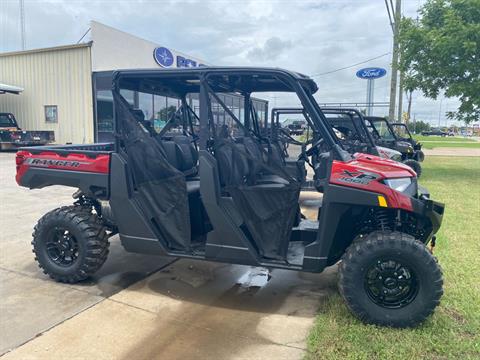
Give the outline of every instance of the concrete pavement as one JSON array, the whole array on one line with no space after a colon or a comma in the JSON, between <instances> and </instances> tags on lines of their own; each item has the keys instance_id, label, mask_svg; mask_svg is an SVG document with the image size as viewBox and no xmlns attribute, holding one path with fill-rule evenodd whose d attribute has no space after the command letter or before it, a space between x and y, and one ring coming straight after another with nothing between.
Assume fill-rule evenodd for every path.
<instances>
[{"instance_id":1,"label":"concrete pavement","mask_svg":"<svg viewBox=\"0 0 480 360\"><path fill-rule=\"evenodd\" d=\"M69 285L55 283L41 273L33 259L30 245L32 228L41 215L58 206L71 204L72 189L56 187L32 191L18 187L13 180L14 168L14 154L0 153L1 208L0 257L0 354L6 352L4 359L198 359L292 359L304 357L306 350L305 339L324 297L336 292L336 267L330 268L322 274L309 274L280 270L269 272L265 269L205 262L128 254L121 247L115 236L112 240L111 253L105 265L91 280L81 284ZM319 196L313 194L301 198L307 200L308 216L315 217L317 202L309 198Z\"/></svg>"},{"instance_id":2,"label":"concrete pavement","mask_svg":"<svg viewBox=\"0 0 480 360\"><path fill-rule=\"evenodd\" d=\"M14 181L15 167L14 153L0 153L0 327L0 355L30 340L36 336L132 284L140 280L174 260L166 257L144 256L126 253L121 246L117 237L112 238L109 258L100 271L90 280L76 285L56 284L40 271L34 259L31 248L31 235L34 225L43 214L59 206L72 204L72 189L56 186L39 190L29 190L18 186Z\"/></svg>"},{"instance_id":3,"label":"concrete pavement","mask_svg":"<svg viewBox=\"0 0 480 360\"><path fill-rule=\"evenodd\" d=\"M305 338L314 320L314 316L323 298L335 291L336 272L333 268L320 275L274 270L269 281L265 270L243 266L238 266L181 260L156 273L92 307L6 355L3 359L58 359L67 353L69 359L288 359L302 359L306 350Z\"/></svg>"},{"instance_id":4,"label":"concrete pavement","mask_svg":"<svg viewBox=\"0 0 480 360\"><path fill-rule=\"evenodd\" d=\"M457 147L459 148L449 147L439 147L432 149L423 149L426 156L455 156L480 157L480 148L465 148Z\"/></svg>"}]
</instances>

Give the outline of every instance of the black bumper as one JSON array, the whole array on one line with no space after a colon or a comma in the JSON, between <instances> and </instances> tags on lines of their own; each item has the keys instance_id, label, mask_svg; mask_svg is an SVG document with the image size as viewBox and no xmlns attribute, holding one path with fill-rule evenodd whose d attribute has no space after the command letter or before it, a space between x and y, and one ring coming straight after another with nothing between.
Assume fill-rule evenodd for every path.
<instances>
[{"instance_id":1,"label":"black bumper","mask_svg":"<svg viewBox=\"0 0 480 360\"><path fill-rule=\"evenodd\" d=\"M419 162L423 162L425 158L425 156L422 150L414 150L413 158L417 161Z\"/></svg>"},{"instance_id":2,"label":"black bumper","mask_svg":"<svg viewBox=\"0 0 480 360\"><path fill-rule=\"evenodd\" d=\"M429 199L429 194L421 190L426 190L419 187L419 194L418 198L412 198L412 202L413 212L421 218L426 218L430 220L431 226L431 231L425 240L429 241L434 234L436 234L440 227L442 222L445 208L445 204Z\"/></svg>"}]
</instances>

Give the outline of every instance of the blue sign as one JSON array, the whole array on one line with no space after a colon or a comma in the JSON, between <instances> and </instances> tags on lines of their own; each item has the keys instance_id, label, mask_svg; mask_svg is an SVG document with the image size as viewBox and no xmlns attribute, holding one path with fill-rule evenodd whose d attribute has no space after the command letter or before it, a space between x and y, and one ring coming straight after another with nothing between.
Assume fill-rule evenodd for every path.
<instances>
[{"instance_id":1,"label":"blue sign","mask_svg":"<svg viewBox=\"0 0 480 360\"><path fill-rule=\"evenodd\" d=\"M197 67L206 65L201 64L194 60L187 58L183 56L179 55L174 56L171 50L164 47L158 47L154 49L153 55L154 59L160 66L165 67L171 67L175 64L179 68Z\"/></svg>"},{"instance_id":2,"label":"blue sign","mask_svg":"<svg viewBox=\"0 0 480 360\"><path fill-rule=\"evenodd\" d=\"M168 49L164 47L159 47L154 49L154 53L153 55L156 62L160 65L164 67L169 67L173 65L174 61L174 57L171 51Z\"/></svg>"},{"instance_id":3,"label":"blue sign","mask_svg":"<svg viewBox=\"0 0 480 360\"><path fill-rule=\"evenodd\" d=\"M356 76L362 79L375 79L380 78L386 75L387 72L386 69L375 67L371 67L369 68L365 68L361 69L356 72Z\"/></svg>"}]
</instances>

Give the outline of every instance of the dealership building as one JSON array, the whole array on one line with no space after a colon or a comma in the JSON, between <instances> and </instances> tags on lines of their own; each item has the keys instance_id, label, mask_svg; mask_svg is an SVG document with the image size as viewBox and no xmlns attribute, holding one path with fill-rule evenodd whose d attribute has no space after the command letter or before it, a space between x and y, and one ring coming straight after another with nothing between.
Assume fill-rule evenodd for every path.
<instances>
[{"instance_id":1,"label":"dealership building","mask_svg":"<svg viewBox=\"0 0 480 360\"><path fill-rule=\"evenodd\" d=\"M25 89L21 94L0 94L0 112L14 113L21 128L25 130L54 130L57 144L111 141L114 137L113 104L111 89L113 72L118 69L165 68L207 66L205 62L197 58L140 38L97 22L92 21L90 29L90 41L78 44L14 52L0 53L0 83L16 86ZM123 91L122 95L129 101L132 107L142 110L146 118L156 123L162 123L172 107L179 107L179 101L174 98L134 92ZM225 95L223 101L240 119L243 111L243 101L240 96ZM254 100L255 107L262 122L267 112L267 102L259 100ZM215 115L219 121L228 121L228 115L223 112ZM196 110L197 99L191 98L191 107Z\"/></svg>"}]
</instances>

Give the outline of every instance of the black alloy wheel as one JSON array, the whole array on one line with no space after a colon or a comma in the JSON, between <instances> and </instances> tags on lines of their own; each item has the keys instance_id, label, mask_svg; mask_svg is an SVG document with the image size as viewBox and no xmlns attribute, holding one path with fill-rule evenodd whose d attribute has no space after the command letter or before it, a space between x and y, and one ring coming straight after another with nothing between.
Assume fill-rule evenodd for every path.
<instances>
[{"instance_id":1,"label":"black alloy wheel","mask_svg":"<svg viewBox=\"0 0 480 360\"><path fill-rule=\"evenodd\" d=\"M392 309L404 307L414 300L418 292L418 288L417 277L410 267L397 260L391 259L382 259L377 261L365 272L365 290L372 301L383 307Z\"/></svg>"}]
</instances>

